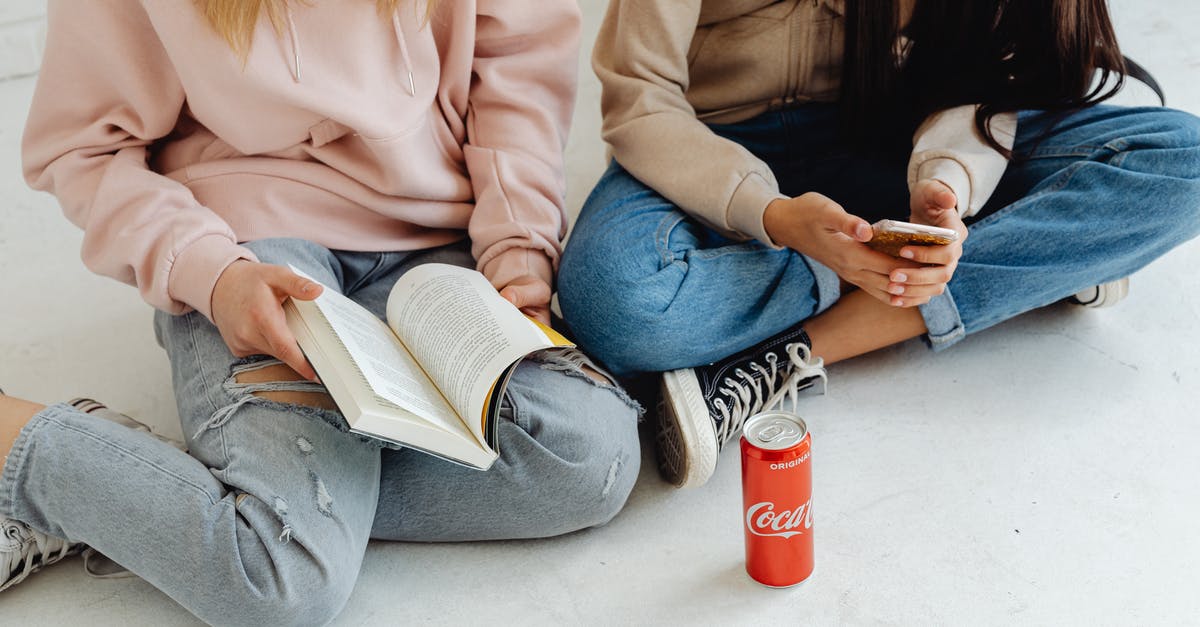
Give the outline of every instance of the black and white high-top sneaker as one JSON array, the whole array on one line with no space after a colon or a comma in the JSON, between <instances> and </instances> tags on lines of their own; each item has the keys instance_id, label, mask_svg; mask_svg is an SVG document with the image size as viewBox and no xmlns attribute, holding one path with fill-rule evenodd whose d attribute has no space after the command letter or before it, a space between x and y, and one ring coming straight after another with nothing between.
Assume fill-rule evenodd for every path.
<instances>
[{"instance_id":1,"label":"black and white high-top sneaker","mask_svg":"<svg viewBox=\"0 0 1200 627\"><path fill-rule=\"evenodd\" d=\"M662 401L659 407L659 423L656 442L661 471L665 479L679 487L697 487L704 484L714 471L718 454L725 444L736 437L746 419L755 414L775 407L789 396L794 398L800 391L827 379L822 359L811 356L811 342L802 328L798 325L763 342L710 365L664 372L662 379Z\"/></svg>"}]
</instances>

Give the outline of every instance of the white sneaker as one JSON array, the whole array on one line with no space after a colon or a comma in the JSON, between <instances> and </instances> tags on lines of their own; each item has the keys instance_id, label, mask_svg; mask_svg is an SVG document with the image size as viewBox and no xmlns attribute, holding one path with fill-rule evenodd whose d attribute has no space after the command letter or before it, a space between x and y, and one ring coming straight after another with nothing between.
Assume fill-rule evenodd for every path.
<instances>
[{"instance_id":1,"label":"white sneaker","mask_svg":"<svg viewBox=\"0 0 1200 627\"><path fill-rule=\"evenodd\" d=\"M1087 288L1077 293L1069 299L1070 302L1090 308L1101 308L1113 306L1127 297L1130 285L1130 278L1126 277L1114 281Z\"/></svg>"},{"instance_id":2,"label":"white sneaker","mask_svg":"<svg viewBox=\"0 0 1200 627\"><path fill-rule=\"evenodd\" d=\"M0 592L22 581L35 571L82 551L86 547L80 543L73 543L35 530L24 523L4 517L0 517Z\"/></svg>"},{"instance_id":3,"label":"white sneaker","mask_svg":"<svg viewBox=\"0 0 1200 627\"><path fill-rule=\"evenodd\" d=\"M826 378L822 360L811 355L809 339L801 327L796 326L761 343L710 365L664 372L662 380L662 396L656 442L661 473L665 479L678 487L697 487L706 483L714 472L718 454L726 443L736 438L746 419L753 415L776 407L786 399Z\"/></svg>"},{"instance_id":4,"label":"white sneaker","mask_svg":"<svg viewBox=\"0 0 1200 627\"><path fill-rule=\"evenodd\" d=\"M81 412L99 417L133 430L145 432L166 443L180 450L187 450L183 442L171 439L156 433L147 425L125 414L112 409L100 402L89 398L76 398L67 403Z\"/></svg>"}]
</instances>

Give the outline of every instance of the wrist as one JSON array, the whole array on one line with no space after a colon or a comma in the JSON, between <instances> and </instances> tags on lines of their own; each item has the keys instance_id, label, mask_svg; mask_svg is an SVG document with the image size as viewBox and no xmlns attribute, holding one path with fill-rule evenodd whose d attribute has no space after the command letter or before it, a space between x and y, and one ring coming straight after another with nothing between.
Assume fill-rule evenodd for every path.
<instances>
[{"instance_id":1,"label":"wrist","mask_svg":"<svg viewBox=\"0 0 1200 627\"><path fill-rule=\"evenodd\" d=\"M763 214L763 224L765 232L773 241L782 246L791 247L791 232L795 225L795 213L789 198L777 198L769 202Z\"/></svg>"}]
</instances>

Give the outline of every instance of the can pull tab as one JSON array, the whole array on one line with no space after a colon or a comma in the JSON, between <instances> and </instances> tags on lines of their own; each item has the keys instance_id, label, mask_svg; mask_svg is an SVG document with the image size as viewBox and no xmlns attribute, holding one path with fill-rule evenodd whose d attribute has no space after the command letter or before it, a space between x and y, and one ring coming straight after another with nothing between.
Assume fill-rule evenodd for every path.
<instances>
[{"instance_id":1,"label":"can pull tab","mask_svg":"<svg viewBox=\"0 0 1200 627\"><path fill-rule=\"evenodd\" d=\"M764 442L772 442L779 439L787 437L794 437L799 435L799 429L789 424L771 424L763 429L758 434L758 438Z\"/></svg>"}]
</instances>

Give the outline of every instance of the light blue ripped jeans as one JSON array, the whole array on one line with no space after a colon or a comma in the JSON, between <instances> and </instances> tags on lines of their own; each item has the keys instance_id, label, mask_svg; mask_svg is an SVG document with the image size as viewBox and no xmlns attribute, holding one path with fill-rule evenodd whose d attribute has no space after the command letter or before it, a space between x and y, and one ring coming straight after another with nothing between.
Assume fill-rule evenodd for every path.
<instances>
[{"instance_id":1,"label":"light blue ripped jeans","mask_svg":"<svg viewBox=\"0 0 1200 627\"><path fill-rule=\"evenodd\" d=\"M235 375L279 362L264 358L236 359L208 320L195 312L180 317L158 313L155 332L170 357L187 454L149 436L58 404L41 411L21 432L0 478L0 512L48 533L88 544L157 587L202 620L218 624L317 624L329 621L342 609L354 586L368 540L449 541L547 537L603 524L620 511L639 471L638 408L620 389L596 383L581 371L580 364L548 357L522 362L510 381L498 431L500 458L484 473L413 451L388 449L347 431L335 412L268 401L252 393L267 390L322 391L319 385L305 382L239 384ZM294 265L381 315L391 286L409 267L426 262L474 265L465 243L409 253L334 252L303 240L275 239L248 244L263 262Z\"/></svg>"}]
</instances>

